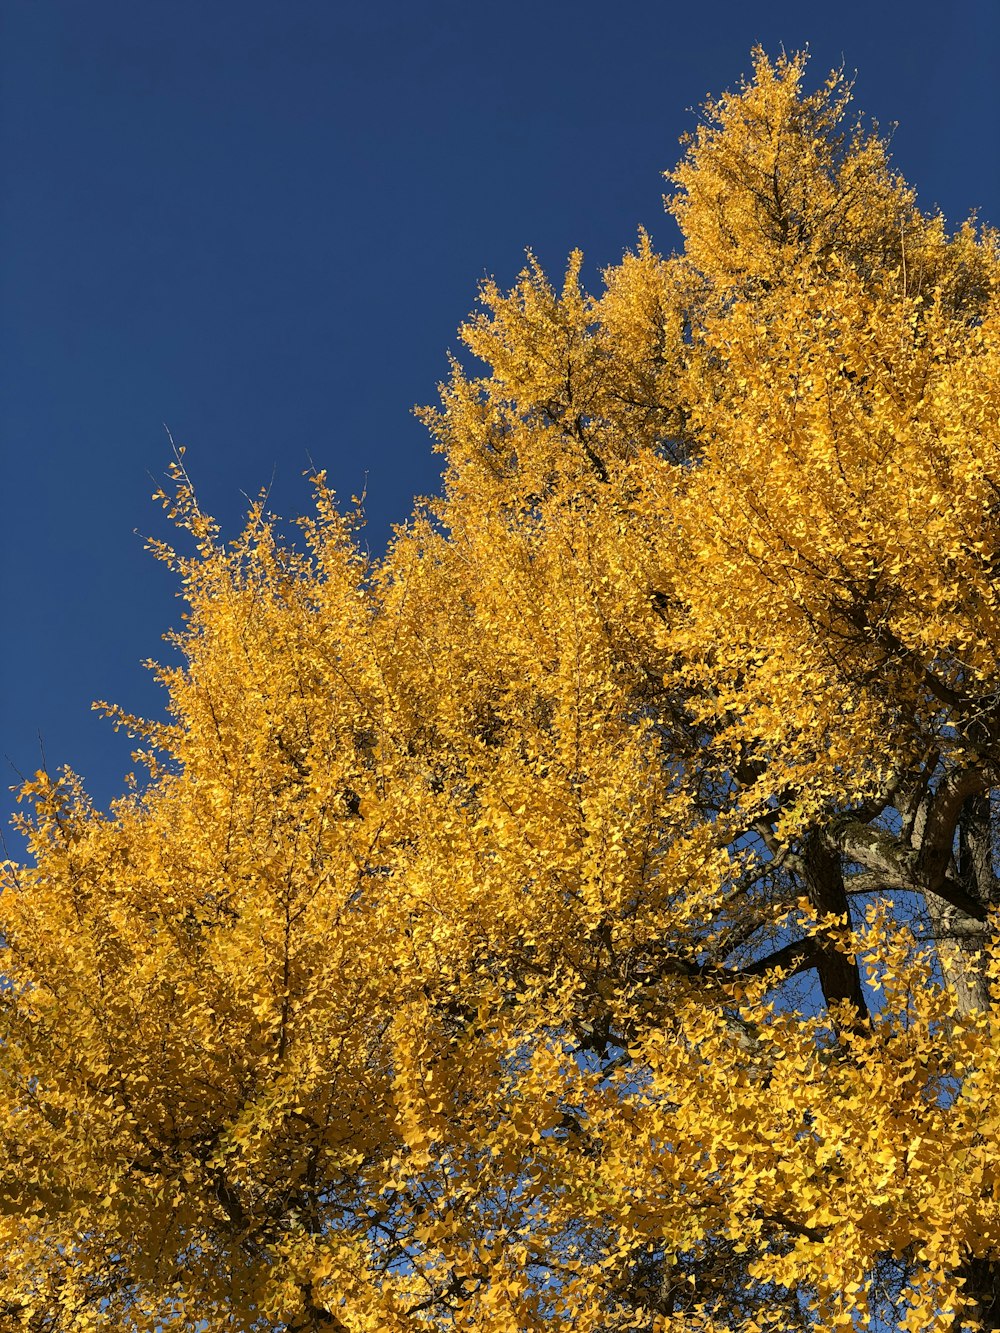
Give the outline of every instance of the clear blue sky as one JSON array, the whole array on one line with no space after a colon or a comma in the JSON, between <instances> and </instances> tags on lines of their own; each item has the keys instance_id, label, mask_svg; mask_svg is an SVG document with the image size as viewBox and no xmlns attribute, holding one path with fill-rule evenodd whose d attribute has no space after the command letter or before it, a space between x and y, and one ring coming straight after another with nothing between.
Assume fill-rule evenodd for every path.
<instances>
[{"instance_id":1,"label":"clear blue sky","mask_svg":"<svg viewBox=\"0 0 1000 1333\"><path fill-rule=\"evenodd\" d=\"M130 746L88 708L100 696L147 715L160 712L158 692L139 662L164 651L159 637L180 615L169 574L144 553L141 532L163 534L163 518L149 498L170 460L164 421L187 454L204 505L235 530L248 494L272 482L271 507L288 516L309 506L303 471L313 459L346 498L367 484L370 547L381 550L391 523L407 518L413 495L435 490L439 463L409 409L434 399L448 349L484 274L509 284L530 245L551 271L579 244L592 274L618 257L642 223L667 251L676 241L661 206L661 171L674 165L695 105L739 81L755 41L773 52L810 45L816 81L835 63L857 70L857 104L895 130L894 159L922 198L957 223L972 209L1000 224L1000 4L993 0L839 3L597 3L347 3L294 0L6 0L0 18L2 62L0 312L4 468L0 603L4 620L0 723L4 786L40 766L40 735L49 768L71 763L101 805L120 791Z\"/></svg>"}]
</instances>

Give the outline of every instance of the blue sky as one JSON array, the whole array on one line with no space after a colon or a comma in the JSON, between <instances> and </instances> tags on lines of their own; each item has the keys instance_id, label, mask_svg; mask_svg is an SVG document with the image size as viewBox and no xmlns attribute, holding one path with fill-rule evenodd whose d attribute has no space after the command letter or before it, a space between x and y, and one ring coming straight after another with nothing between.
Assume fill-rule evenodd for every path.
<instances>
[{"instance_id":1,"label":"blue sky","mask_svg":"<svg viewBox=\"0 0 1000 1333\"><path fill-rule=\"evenodd\" d=\"M248 495L271 484L271 508L288 516L309 507L303 472L312 460L346 499L367 486L368 542L376 553L415 496L435 490L440 462L409 409L431 400L483 276L511 283L529 245L556 274L574 245L584 248L590 279L647 227L662 250L675 247L675 230L662 211L662 171L674 165L697 104L739 81L756 41L772 52L810 45L816 82L834 64L857 70L857 105L895 129L894 160L929 206L958 223L971 209L1000 224L1000 6L994 0L894 3L631 3L369 3L235 0L6 0L0 19L0 144L4 187L0 195L0 418L5 464L0 562L4 647L0 678L0 749L6 786L39 766L73 765L101 805L120 792L129 744L89 709L98 696L150 716L162 701L141 660L166 652L159 639L181 613L170 575L143 552L143 534L164 535L164 518L149 500L171 457L164 422L186 453L203 505L236 530Z\"/></svg>"}]
</instances>

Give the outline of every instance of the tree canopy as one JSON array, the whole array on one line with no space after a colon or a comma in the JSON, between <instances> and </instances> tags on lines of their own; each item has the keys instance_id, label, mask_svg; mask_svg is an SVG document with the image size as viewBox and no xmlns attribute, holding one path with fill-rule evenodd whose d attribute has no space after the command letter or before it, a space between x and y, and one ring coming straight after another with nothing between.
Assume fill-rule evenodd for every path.
<instances>
[{"instance_id":1,"label":"tree canopy","mask_svg":"<svg viewBox=\"0 0 1000 1333\"><path fill-rule=\"evenodd\" d=\"M355 525L316 475L316 507L294 540L282 539L262 500L232 541L202 512L180 457L162 499L182 536L155 553L175 569L188 605L178 664L157 668L170 705L165 724L108 712L134 735L149 777L102 814L68 772L29 781L31 861L5 867L0 1074L0 1327L34 1332L402 1333L406 1330L764 1333L873 1327L921 1332L1000 1327L1000 1041L996 787L1000 778L1000 246L973 220L952 233L894 171L878 131L853 118L842 73L806 93L804 58L757 53L749 82L707 105L669 184L683 248L663 258L645 233L590 296L574 254L558 287L532 262L509 293L488 282L461 337L480 368L457 361L427 422L446 461L443 497L420 506L379 561L363 556Z\"/></svg>"}]
</instances>

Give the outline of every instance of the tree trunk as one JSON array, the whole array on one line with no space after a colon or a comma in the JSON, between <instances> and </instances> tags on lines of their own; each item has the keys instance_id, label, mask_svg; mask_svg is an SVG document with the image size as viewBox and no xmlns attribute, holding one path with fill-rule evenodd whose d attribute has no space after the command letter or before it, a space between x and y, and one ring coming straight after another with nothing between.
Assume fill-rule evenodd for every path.
<instances>
[{"instance_id":1,"label":"tree trunk","mask_svg":"<svg viewBox=\"0 0 1000 1333\"><path fill-rule=\"evenodd\" d=\"M815 835L806 840L802 853L803 875L811 904L821 914L835 916L849 922L849 906L844 883L840 855L828 847ZM856 960L821 942L817 963L818 976L827 1006L849 1004L854 1009L855 1017L849 1026L862 1025L868 1013Z\"/></svg>"},{"instance_id":2,"label":"tree trunk","mask_svg":"<svg viewBox=\"0 0 1000 1333\"><path fill-rule=\"evenodd\" d=\"M990 934L988 923L975 920L935 894L927 894L927 905L937 946L939 961L945 981L955 989L960 1013L967 1014L987 1009L991 1002L988 981L985 971ZM963 889L989 910L1000 903L997 879L993 866L994 848L990 796L988 792L969 797L963 804L958 827L958 877Z\"/></svg>"},{"instance_id":3,"label":"tree trunk","mask_svg":"<svg viewBox=\"0 0 1000 1333\"><path fill-rule=\"evenodd\" d=\"M987 1258L970 1258L963 1267L963 1275L965 1279L965 1294L973 1303L965 1318L974 1317L984 1333L993 1333L1000 1328L1000 1262ZM956 1330L961 1328L966 1319L959 1319L956 1324Z\"/></svg>"},{"instance_id":4,"label":"tree trunk","mask_svg":"<svg viewBox=\"0 0 1000 1333\"><path fill-rule=\"evenodd\" d=\"M960 1015L967 1015L987 1009L992 1002L986 970L987 954L991 936L989 923L975 920L934 894L927 894L927 906L937 944L938 957L944 979L955 991ZM969 796L963 805L958 826L958 876L964 890L988 908L1000 906L1000 886L994 868L994 839L989 792ZM954 1324L957 1333L973 1319L985 1333L1000 1331L1000 1260L984 1256L969 1256L959 1272L964 1279L964 1293L972 1303Z\"/></svg>"}]
</instances>

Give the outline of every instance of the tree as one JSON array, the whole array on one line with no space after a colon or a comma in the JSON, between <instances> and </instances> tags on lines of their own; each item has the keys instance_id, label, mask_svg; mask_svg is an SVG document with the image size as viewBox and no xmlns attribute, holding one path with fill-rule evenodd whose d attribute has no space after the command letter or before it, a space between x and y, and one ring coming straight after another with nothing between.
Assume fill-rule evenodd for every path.
<instances>
[{"instance_id":1,"label":"tree","mask_svg":"<svg viewBox=\"0 0 1000 1333\"><path fill-rule=\"evenodd\" d=\"M996 234L921 213L876 132L848 119L849 86L839 73L807 95L802 56L773 61L755 52L753 81L709 106L671 181L684 250L662 259L645 235L588 297L576 255L558 291L533 262L509 294L488 283L463 339L486 368L478 376L457 363L428 422L447 461L443 499L417 511L380 563L363 558L321 475L300 542L283 543L260 502L232 544L200 510L180 458L165 502L193 550L156 549L178 571L189 606L180 667L160 668L170 722L111 716L138 736L150 779L102 815L69 773L28 783L32 864L6 867L0 1119L1 1326L50 1333L121 1330L618 1330L966 1329L1000 1329L1000 1036L995 791L1000 773L1000 315Z\"/></svg>"}]
</instances>

